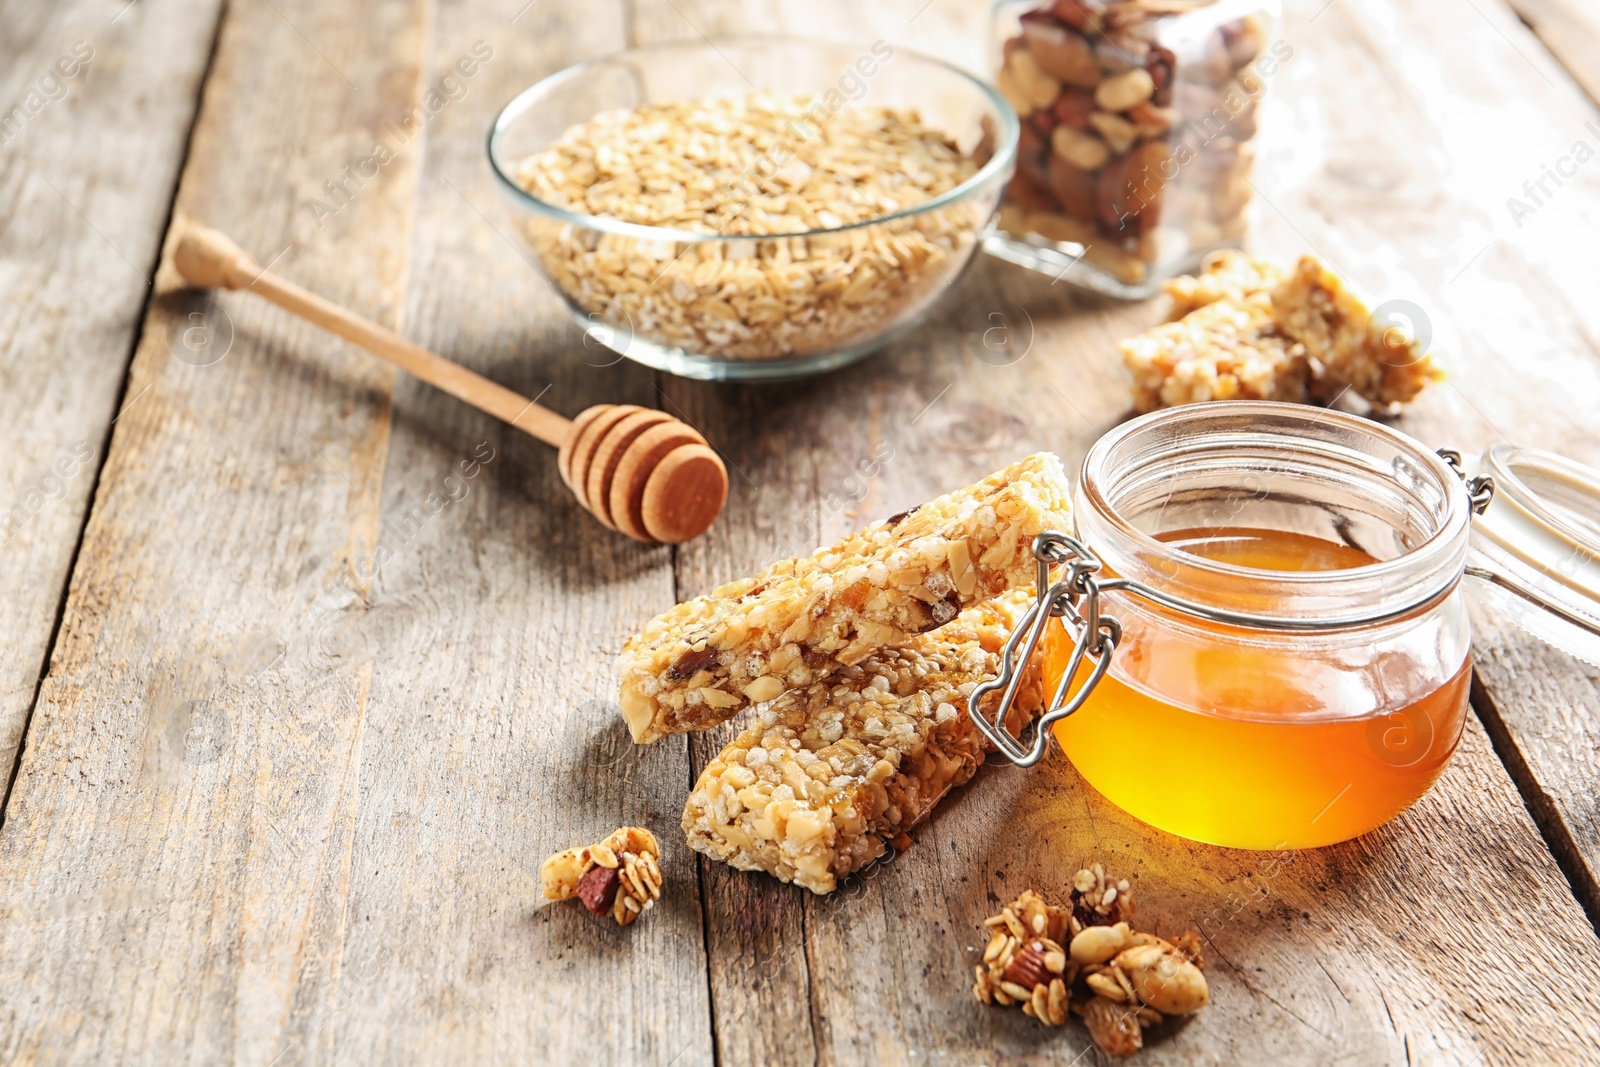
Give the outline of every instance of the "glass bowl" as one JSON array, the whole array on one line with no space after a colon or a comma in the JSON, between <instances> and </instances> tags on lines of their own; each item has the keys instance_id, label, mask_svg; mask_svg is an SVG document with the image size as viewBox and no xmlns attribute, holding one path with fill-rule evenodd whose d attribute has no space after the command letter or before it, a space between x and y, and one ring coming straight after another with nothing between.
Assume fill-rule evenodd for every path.
<instances>
[{"instance_id":1,"label":"glass bowl","mask_svg":"<svg viewBox=\"0 0 1600 1067\"><path fill-rule=\"evenodd\" d=\"M868 45L788 38L740 38L626 50L568 68L522 91L496 118L487 140L490 166L534 259L586 334L638 363L687 377L711 380L774 380L827 371L858 359L910 331L962 273L992 226L999 198L1013 168L1019 124L1012 107L989 85L951 65L877 43ZM818 94L833 114L854 105L912 109L969 154L989 157L971 178L943 194L915 206L853 225L774 236L726 236L642 225L569 211L529 194L516 178L521 163L597 113L649 104L749 94L757 90L786 94ZM816 131L796 127L796 143L827 132L823 122Z\"/></svg>"}]
</instances>

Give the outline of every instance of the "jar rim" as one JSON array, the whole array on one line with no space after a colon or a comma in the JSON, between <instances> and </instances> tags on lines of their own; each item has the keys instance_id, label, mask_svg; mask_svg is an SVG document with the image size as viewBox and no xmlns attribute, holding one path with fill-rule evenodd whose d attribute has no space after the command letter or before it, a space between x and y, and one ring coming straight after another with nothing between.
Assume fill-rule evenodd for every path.
<instances>
[{"instance_id":1,"label":"jar rim","mask_svg":"<svg viewBox=\"0 0 1600 1067\"><path fill-rule=\"evenodd\" d=\"M1426 609L1458 585L1464 571L1471 514L1470 498L1458 474L1443 458L1412 437L1374 420L1330 409L1271 401L1217 401L1159 410L1131 420L1102 435L1085 457L1078 482L1079 507L1075 522L1086 544L1117 571L1144 570L1127 576L1160 588L1161 567L1183 572L1185 586L1203 592L1186 598L1207 607L1227 607L1229 586L1245 591L1271 588L1282 593L1285 601L1265 616L1292 619L1321 615L1329 626L1366 624ZM1212 559L1178 548L1141 529L1116 505L1116 485L1136 471L1150 451L1210 436L1212 450L1272 443L1284 448L1287 458L1297 446L1308 461L1313 454L1332 463L1347 455L1351 471L1376 476L1379 468L1359 465L1360 451L1330 443L1336 436L1370 444L1372 452L1391 452L1397 475L1417 480L1418 503L1427 495L1429 526L1421 540L1395 556L1354 567L1330 570L1286 571L1257 568ZM1159 435L1143 453L1123 454L1141 435ZM1120 542L1109 553L1103 539ZM1133 470L1117 470L1119 461Z\"/></svg>"}]
</instances>

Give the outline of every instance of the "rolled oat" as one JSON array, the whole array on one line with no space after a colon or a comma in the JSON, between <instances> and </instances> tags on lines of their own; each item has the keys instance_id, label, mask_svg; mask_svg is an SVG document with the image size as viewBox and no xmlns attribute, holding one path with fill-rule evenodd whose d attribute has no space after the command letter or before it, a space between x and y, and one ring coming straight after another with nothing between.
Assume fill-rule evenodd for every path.
<instances>
[{"instance_id":1,"label":"rolled oat","mask_svg":"<svg viewBox=\"0 0 1600 1067\"><path fill-rule=\"evenodd\" d=\"M912 111L857 105L818 119L816 97L758 93L743 97L656 104L598 115L520 165L516 178L531 195L573 213L731 240L660 239L611 233L534 214L526 220L526 237L549 277L578 308L642 339L697 355L733 360L800 358L866 342L940 292L972 252L991 205L962 199L941 208L841 232L826 232L895 214L949 192L977 173L978 163Z\"/></svg>"}]
</instances>

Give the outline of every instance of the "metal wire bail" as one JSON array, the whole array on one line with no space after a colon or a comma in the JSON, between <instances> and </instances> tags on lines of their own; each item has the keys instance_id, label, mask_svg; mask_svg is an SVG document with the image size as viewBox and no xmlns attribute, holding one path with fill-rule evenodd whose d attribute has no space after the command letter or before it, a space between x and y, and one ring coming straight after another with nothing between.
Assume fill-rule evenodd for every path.
<instances>
[{"instance_id":1,"label":"metal wire bail","mask_svg":"<svg viewBox=\"0 0 1600 1067\"><path fill-rule=\"evenodd\" d=\"M1063 532L1044 531L1035 538L1031 549L1037 562L1036 597L1003 646L1000 675L977 686L968 697L968 710L973 720L997 748L1016 765L1029 768L1041 759L1048 743L1050 725L1077 711L1106 671L1122 631L1118 619L1100 612L1101 585L1094 577L1101 569L1101 561L1078 541ZM1074 637L1072 652L1050 705L1040 717L1023 727L1018 736L1005 727L1026 670L1051 618L1065 618ZM1089 675L1069 699L1066 695L1086 658L1093 664ZM985 696L998 690L1002 692L991 719L981 710ZM1050 582L1053 569L1065 567L1059 581Z\"/></svg>"},{"instance_id":2,"label":"metal wire bail","mask_svg":"<svg viewBox=\"0 0 1600 1067\"><path fill-rule=\"evenodd\" d=\"M1466 472L1462 454L1458 449L1440 448L1435 451L1465 484L1468 491L1471 510L1474 515L1482 515L1494 497L1495 485L1492 476L1482 475L1469 477Z\"/></svg>"}]
</instances>

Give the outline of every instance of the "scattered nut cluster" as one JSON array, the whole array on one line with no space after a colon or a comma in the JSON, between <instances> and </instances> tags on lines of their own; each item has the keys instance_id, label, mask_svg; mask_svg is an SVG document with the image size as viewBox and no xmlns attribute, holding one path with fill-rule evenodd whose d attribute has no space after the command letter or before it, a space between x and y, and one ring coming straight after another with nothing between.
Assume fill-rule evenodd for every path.
<instances>
[{"instance_id":1,"label":"scattered nut cluster","mask_svg":"<svg viewBox=\"0 0 1600 1067\"><path fill-rule=\"evenodd\" d=\"M617 332L688 353L730 360L801 358L867 342L943 290L972 252L991 205L964 199L939 209L839 233L817 233L888 216L949 192L976 173L979 163L913 112L861 105L831 112L815 98L757 93L745 97L657 104L598 115L523 163L516 178L531 195L572 212L709 236L709 241L682 241L625 236L535 215L527 217L526 237L545 270L567 299ZM717 236L768 240L715 240Z\"/></svg>"},{"instance_id":2,"label":"scattered nut cluster","mask_svg":"<svg viewBox=\"0 0 1600 1067\"><path fill-rule=\"evenodd\" d=\"M1246 230L1244 211L1251 198L1257 103L1279 56L1263 54L1267 24L1260 13L1231 18L1196 36L1186 18L1182 32L1166 32L1174 17L1208 5L1213 0L1053 0L1021 15L1019 35L1006 41L997 85L1023 118L1017 172L1007 192L999 227L1017 239L1028 235L1085 246L1084 259L1126 285L1143 284L1153 268L1163 272L1219 244L1237 242Z\"/></svg>"},{"instance_id":3,"label":"scattered nut cluster","mask_svg":"<svg viewBox=\"0 0 1600 1067\"><path fill-rule=\"evenodd\" d=\"M597 915L610 914L619 925L628 926L661 897L662 877L658 862L660 851L652 831L639 827L621 827L596 844L560 851L547 858L540 869L545 897L550 900L564 900L579 897L590 912Z\"/></svg>"},{"instance_id":4,"label":"scattered nut cluster","mask_svg":"<svg viewBox=\"0 0 1600 1067\"><path fill-rule=\"evenodd\" d=\"M1032 890L1026 890L1000 913L985 920L984 927L993 931L981 965L975 966L974 994L981 1002L1005 1005L1021 1004L1024 1012L1054 1027L1065 1024L1069 1005L1067 984L1076 977L1076 968L1068 972L1069 959L1062 945L1070 928L1068 911L1048 904Z\"/></svg>"},{"instance_id":5,"label":"scattered nut cluster","mask_svg":"<svg viewBox=\"0 0 1600 1067\"><path fill-rule=\"evenodd\" d=\"M980 965L975 966L974 996L985 1004L1016 1005L1048 1026L1064 1026L1069 1011L1082 1017L1096 1045L1111 1055L1129 1055L1143 1047L1143 1027L1160 1023L1166 1015L1188 1015L1205 1006L1209 998L1197 936L1189 932L1172 941L1131 929L1133 902L1127 880L1109 881L1099 863L1074 874L1068 907L1054 906L1030 889L983 924L993 933Z\"/></svg>"}]
</instances>

